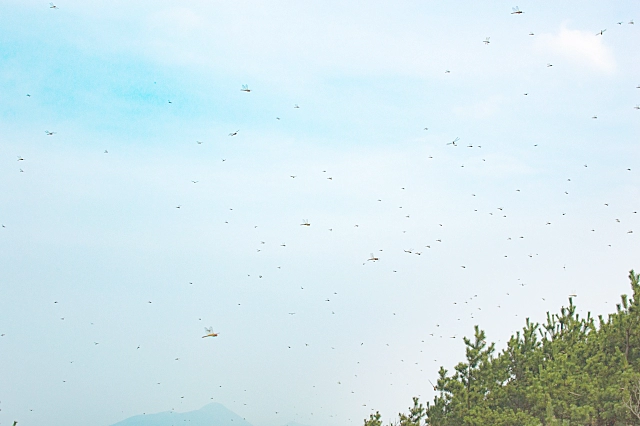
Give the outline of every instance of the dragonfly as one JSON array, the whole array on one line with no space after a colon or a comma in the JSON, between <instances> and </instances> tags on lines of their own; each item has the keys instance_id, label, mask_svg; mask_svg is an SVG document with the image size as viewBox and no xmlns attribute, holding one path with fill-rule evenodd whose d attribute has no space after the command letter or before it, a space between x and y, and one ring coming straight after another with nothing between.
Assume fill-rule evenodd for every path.
<instances>
[{"instance_id":1,"label":"dragonfly","mask_svg":"<svg viewBox=\"0 0 640 426\"><path fill-rule=\"evenodd\" d=\"M205 327L205 330L206 334L201 338L212 337L217 337L219 333L217 333L213 332L213 328L211 327Z\"/></svg>"},{"instance_id":2,"label":"dragonfly","mask_svg":"<svg viewBox=\"0 0 640 426\"><path fill-rule=\"evenodd\" d=\"M457 142L460 140L459 137L457 137L451 142L447 143L447 145L450 145L457 146L456 143Z\"/></svg>"},{"instance_id":3,"label":"dragonfly","mask_svg":"<svg viewBox=\"0 0 640 426\"><path fill-rule=\"evenodd\" d=\"M53 9L59 9L58 6L51 2L48 4L50 4L50 8Z\"/></svg>"},{"instance_id":4,"label":"dragonfly","mask_svg":"<svg viewBox=\"0 0 640 426\"><path fill-rule=\"evenodd\" d=\"M370 253L371 258L368 259L368 261L374 261L374 262L379 260L379 258L374 256L374 254L372 253Z\"/></svg>"},{"instance_id":5,"label":"dragonfly","mask_svg":"<svg viewBox=\"0 0 640 426\"><path fill-rule=\"evenodd\" d=\"M45 132L47 136L51 136L57 133L58 132L53 132L46 130L45 131Z\"/></svg>"},{"instance_id":6,"label":"dragonfly","mask_svg":"<svg viewBox=\"0 0 640 426\"><path fill-rule=\"evenodd\" d=\"M484 41L482 42L486 45L490 44L490 37L486 37Z\"/></svg>"},{"instance_id":7,"label":"dragonfly","mask_svg":"<svg viewBox=\"0 0 640 426\"><path fill-rule=\"evenodd\" d=\"M637 104L634 108L634 109L639 110L640 110L640 104Z\"/></svg>"},{"instance_id":8,"label":"dragonfly","mask_svg":"<svg viewBox=\"0 0 640 426\"><path fill-rule=\"evenodd\" d=\"M229 134L229 136L236 136L238 134L239 130L238 128L238 130Z\"/></svg>"},{"instance_id":9,"label":"dragonfly","mask_svg":"<svg viewBox=\"0 0 640 426\"><path fill-rule=\"evenodd\" d=\"M297 103L296 105L295 103L294 108L295 109L299 109L300 108Z\"/></svg>"},{"instance_id":10,"label":"dragonfly","mask_svg":"<svg viewBox=\"0 0 640 426\"><path fill-rule=\"evenodd\" d=\"M524 12L520 10L518 6L515 7L512 7L512 11L511 14L521 14Z\"/></svg>"},{"instance_id":11,"label":"dragonfly","mask_svg":"<svg viewBox=\"0 0 640 426\"><path fill-rule=\"evenodd\" d=\"M606 31L606 29L602 29L604 30L601 30L597 33L594 35L598 36L602 36L605 31Z\"/></svg>"},{"instance_id":12,"label":"dragonfly","mask_svg":"<svg viewBox=\"0 0 640 426\"><path fill-rule=\"evenodd\" d=\"M303 219L303 223L300 224L300 226L310 226L310 224L308 220L309 219Z\"/></svg>"},{"instance_id":13,"label":"dragonfly","mask_svg":"<svg viewBox=\"0 0 640 426\"><path fill-rule=\"evenodd\" d=\"M247 84L243 84L245 85L242 85L242 87L241 91L249 93L251 90L249 89Z\"/></svg>"}]
</instances>

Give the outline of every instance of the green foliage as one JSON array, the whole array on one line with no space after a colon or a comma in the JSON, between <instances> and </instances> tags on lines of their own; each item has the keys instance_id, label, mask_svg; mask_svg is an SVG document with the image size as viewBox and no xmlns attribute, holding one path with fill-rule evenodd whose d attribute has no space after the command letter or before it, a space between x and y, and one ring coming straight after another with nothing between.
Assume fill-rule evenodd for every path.
<instances>
[{"instance_id":1,"label":"green foliage","mask_svg":"<svg viewBox=\"0 0 640 426\"><path fill-rule=\"evenodd\" d=\"M376 414L370 414L370 415L369 419L364 421L364 426L382 426L381 416L379 412L374 413Z\"/></svg>"},{"instance_id":2,"label":"green foliage","mask_svg":"<svg viewBox=\"0 0 640 426\"><path fill-rule=\"evenodd\" d=\"M442 366L434 389L437 393L433 401L424 407L416 397L408 414L400 414L398 419L392 426L541 426L607 426L640 425L640 275L631 270L629 276L633 293L632 299L623 294L615 312L606 319L600 316L597 323L589 313L584 319L580 317L570 297L568 307L562 307L557 315L548 313L545 324L532 323L527 319L525 327L510 338L505 349L496 356L494 344L487 344L485 332L475 325L473 339L464 338L466 349L466 359L455 366L451 375ZM376 413L365 422L365 426L382 426L380 413Z\"/></svg>"}]
</instances>

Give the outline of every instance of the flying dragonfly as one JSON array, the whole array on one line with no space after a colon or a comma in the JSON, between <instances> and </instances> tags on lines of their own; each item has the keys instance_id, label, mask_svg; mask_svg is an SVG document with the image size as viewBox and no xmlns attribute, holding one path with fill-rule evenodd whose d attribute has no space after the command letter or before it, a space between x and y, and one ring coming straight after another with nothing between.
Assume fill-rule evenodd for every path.
<instances>
[{"instance_id":1,"label":"flying dragonfly","mask_svg":"<svg viewBox=\"0 0 640 426\"><path fill-rule=\"evenodd\" d=\"M634 108L634 109L639 110L640 110L640 104L637 104Z\"/></svg>"},{"instance_id":2,"label":"flying dragonfly","mask_svg":"<svg viewBox=\"0 0 640 426\"><path fill-rule=\"evenodd\" d=\"M241 91L249 93L251 90L249 89L247 84L243 84L242 87Z\"/></svg>"},{"instance_id":3,"label":"flying dragonfly","mask_svg":"<svg viewBox=\"0 0 640 426\"><path fill-rule=\"evenodd\" d=\"M50 3L50 8L53 9L59 9L54 3L50 2L49 5Z\"/></svg>"},{"instance_id":4,"label":"flying dragonfly","mask_svg":"<svg viewBox=\"0 0 640 426\"><path fill-rule=\"evenodd\" d=\"M229 134L229 136L236 136L238 134L239 130L238 128L238 130Z\"/></svg>"},{"instance_id":5,"label":"flying dragonfly","mask_svg":"<svg viewBox=\"0 0 640 426\"><path fill-rule=\"evenodd\" d=\"M374 261L374 262L379 260L379 258L374 256L374 254L372 253L370 253L371 258L368 259L368 261Z\"/></svg>"},{"instance_id":6,"label":"flying dragonfly","mask_svg":"<svg viewBox=\"0 0 640 426\"><path fill-rule=\"evenodd\" d=\"M206 334L201 338L212 337L217 337L219 333L217 333L213 332L213 328L211 327L205 327L205 330Z\"/></svg>"},{"instance_id":7,"label":"flying dragonfly","mask_svg":"<svg viewBox=\"0 0 640 426\"><path fill-rule=\"evenodd\" d=\"M511 14L521 14L524 12L520 10L518 6L515 7L512 7L512 11Z\"/></svg>"},{"instance_id":8,"label":"flying dragonfly","mask_svg":"<svg viewBox=\"0 0 640 426\"><path fill-rule=\"evenodd\" d=\"M634 25L634 20L633 19L629 21L628 24Z\"/></svg>"},{"instance_id":9,"label":"flying dragonfly","mask_svg":"<svg viewBox=\"0 0 640 426\"><path fill-rule=\"evenodd\" d=\"M447 143L447 145L451 145L456 146L458 145L455 143L459 141L459 137L457 137L451 142Z\"/></svg>"},{"instance_id":10,"label":"flying dragonfly","mask_svg":"<svg viewBox=\"0 0 640 426\"><path fill-rule=\"evenodd\" d=\"M604 30L601 30L597 33L594 35L598 36L598 35L602 36L603 34L606 30L607 29L602 29Z\"/></svg>"},{"instance_id":11,"label":"flying dragonfly","mask_svg":"<svg viewBox=\"0 0 640 426\"><path fill-rule=\"evenodd\" d=\"M490 44L490 37L486 37L484 41L482 42L486 45Z\"/></svg>"},{"instance_id":12,"label":"flying dragonfly","mask_svg":"<svg viewBox=\"0 0 640 426\"><path fill-rule=\"evenodd\" d=\"M45 131L45 132L47 136L51 136L57 133L58 132L54 132L46 130Z\"/></svg>"},{"instance_id":13,"label":"flying dragonfly","mask_svg":"<svg viewBox=\"0 0 640 426\"><path fill-rule=\"evenodd\" d=\"M308 220L309 219L303 219L303 223L299 224L302 226L310 226L310 224Z\"/></svg>"}]
</instances>

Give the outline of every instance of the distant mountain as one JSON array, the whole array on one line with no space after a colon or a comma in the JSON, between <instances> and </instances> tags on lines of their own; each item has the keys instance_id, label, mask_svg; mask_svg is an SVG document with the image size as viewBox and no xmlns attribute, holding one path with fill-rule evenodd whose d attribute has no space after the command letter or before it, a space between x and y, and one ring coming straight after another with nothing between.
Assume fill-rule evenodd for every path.
<instances>
[{"instance_id":1,"label":"distant mountain","mask_svg":"<svg viewBox=\"0 0 640 426\"><path fill-rule=\"evenodd\" d=\"M252 426L251 424L219 403L211 403L198 410L183 413L173 412L166 412L133 416L110 426Z\"/></svg>"}]
</instances>

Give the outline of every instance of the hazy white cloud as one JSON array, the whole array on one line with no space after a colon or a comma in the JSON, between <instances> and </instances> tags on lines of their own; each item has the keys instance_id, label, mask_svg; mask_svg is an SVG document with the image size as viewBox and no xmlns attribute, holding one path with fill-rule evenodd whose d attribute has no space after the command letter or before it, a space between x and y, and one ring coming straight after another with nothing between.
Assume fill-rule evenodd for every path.
<instances>
[{"instance_id":1,"label":"hazy white cloud","mask_svg":"<svg viewBox=\"0 0 640 426\"><path fill-rule=\"evenodd\" d=\"M151 15L147 21L150 28L161 31L168 37L185 36L189 35L201 29L205 21L193 11L184 7L173 7L161 10Z\"/></svg>"},{"instance_id":2,"label":"hazy white cloud","mask_svg":"<svg viewBox=\"0 0 640 426\"><path fill-rule=\"evenodd\" d=\"M393 7L379 3L365 8L339 4L304 7L282 0L279 12L275 13L274 5L261 5L229 4L158 8L145 19L144 33L134 36L147 55L166 63L183 65L194 64L218 69L225 67L236 73L245 73L258 75L292 73L345 73L349 75L369 75L396 74L413 76L440 75L448 68L459 69L466 54L457 37L441 37L447 27L454 24L453 20L434 18L418 8L412 15L405 13L413 8L407 5Z\"/></svg>"},{"instance_id":3,"label":"hazy white cloud","mask_svg":"<svg viewBox=\"0 0 640 426\"><path fill-rule=\"evenodd\" d=\"M538 43L537 47L542 51L549 51L559 56L570 60L579 65L586 65L600 72L611 73L615 71L616 67L616 63L613 55L604 43L604 36L597 36L591 32L576 30L572 30L563 25L557 34L542 34L538 39Z\"/></svg>"},{"instance_id":4,"label":"hazy white cloud","mask_svg":"<svg viewBox=\"0 0 640 426\"><path fill-rule=\"evenodd\" d=\"M495 95L471 104L466 104L462 106L454 107L453 111L458 117L465 118L482 119L491 117L498 114L504 101L504 97L500 95Z\"/></svg>"}]
</instances>

